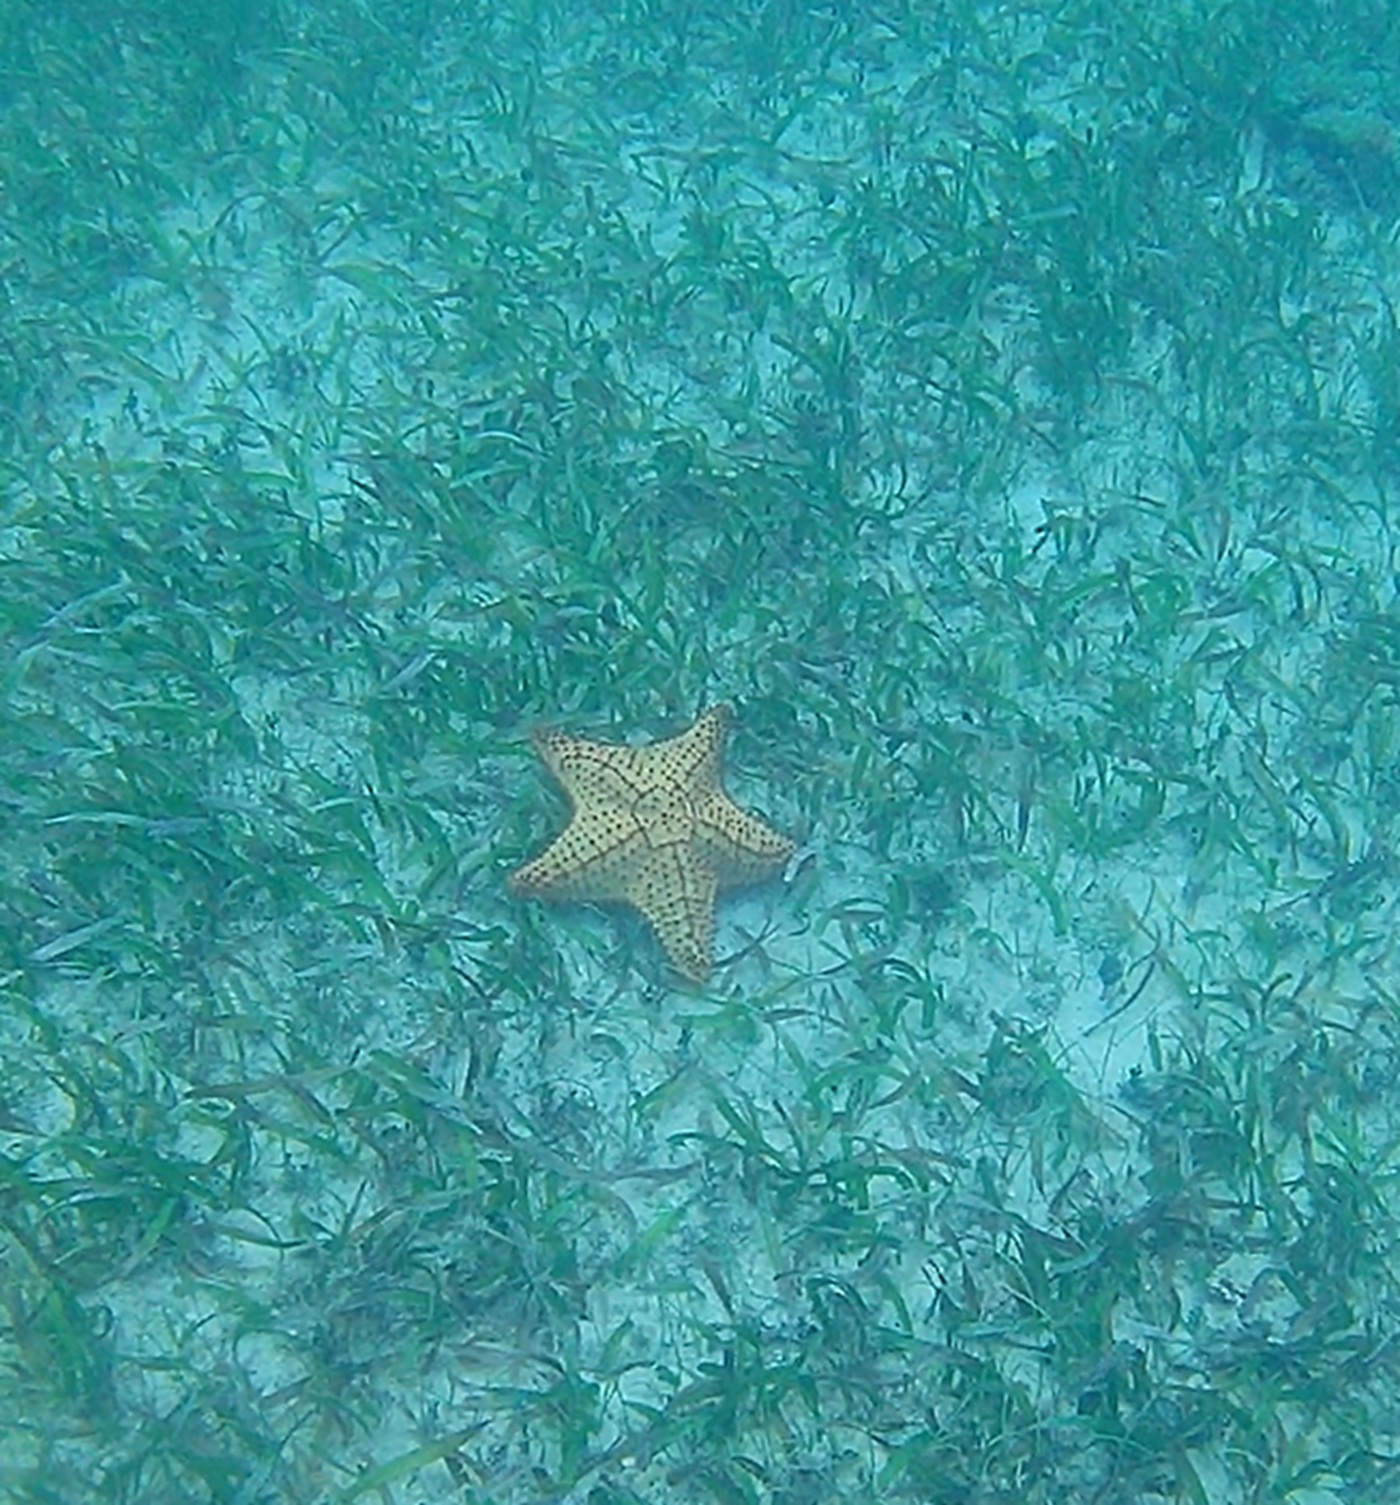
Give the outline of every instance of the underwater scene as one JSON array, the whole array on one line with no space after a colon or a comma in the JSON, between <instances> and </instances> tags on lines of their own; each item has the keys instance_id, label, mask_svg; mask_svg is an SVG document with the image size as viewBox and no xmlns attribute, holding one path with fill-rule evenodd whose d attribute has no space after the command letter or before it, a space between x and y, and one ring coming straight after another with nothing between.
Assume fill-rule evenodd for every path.
<instances>
[{"instance_id":1,"label":"underwater scene","mask_svg":"<svg viewBox=\"0 0 1400 1505\"><path fill-rule=\"evenodd\" d=\"M0 1501L36 1505L1392 1505L1400 1496L1400 516L1400 9L1387 0L0 0Z\"/></svg>"}]
</instances>

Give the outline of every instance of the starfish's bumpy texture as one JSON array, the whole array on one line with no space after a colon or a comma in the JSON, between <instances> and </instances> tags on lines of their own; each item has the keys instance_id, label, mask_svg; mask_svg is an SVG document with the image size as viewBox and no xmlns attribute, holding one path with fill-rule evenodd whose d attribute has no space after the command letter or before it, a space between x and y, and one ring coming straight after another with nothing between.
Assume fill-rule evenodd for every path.
<instances>
[{"instance_id":1,"label":"starfish's bumpy texture","mask_svg":"<svg viewBox=\"0 0 1400 1505\"><path fill-rule=\"evenodd\" d=\"M687 732L644 747L603 744L548 730L535 736L537 752L573 802L573 816L564 830L539 856L513 873L509 884L517 894L549 898L623 902L636 907L649 921L678 970L698 981L708 977L713 962L714 908L718 889L760 879L780 869L794 852L794 843L731 801L722 786L722 750L730 715L727 705L709 708Z\"/></svg>"}]
</instances>

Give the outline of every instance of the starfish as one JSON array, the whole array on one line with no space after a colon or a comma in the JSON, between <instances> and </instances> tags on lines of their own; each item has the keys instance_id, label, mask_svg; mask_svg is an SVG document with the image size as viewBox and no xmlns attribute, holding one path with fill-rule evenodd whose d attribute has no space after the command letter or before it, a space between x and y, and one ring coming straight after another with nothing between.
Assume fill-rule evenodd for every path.
<instances>
[{"instance_id":1,"label":"starfish","mask_svg":"<svg viewBox=\"0 0 1400 1505\"><path fill-rule=\"evenodd\" d=\"M679 972L703 982L712 969L715 902L719 889L758 880L779 870L796 850L792 841L731 801L722 784L722 752L731 712L723 703L706 710L686 732L642 747L599 743L552 730L535 733L536 751L572 801L573 815L562 833L537 857L512 874L509 887L520 896L628 903L646 917Z\"/></svg>"}]
</instances>

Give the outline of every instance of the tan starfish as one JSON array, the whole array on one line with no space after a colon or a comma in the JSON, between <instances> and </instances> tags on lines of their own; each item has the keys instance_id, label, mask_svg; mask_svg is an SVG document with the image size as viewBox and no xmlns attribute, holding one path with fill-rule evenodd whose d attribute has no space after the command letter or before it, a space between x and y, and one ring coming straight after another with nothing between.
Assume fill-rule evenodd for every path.
<instances>
[{"instance_id":1,"label":"tan starfish","mask_svg":"<svg viewBox=\"0 0 1400 1505\"><path fill-rule=\"evenodd\" d=\"M526 896L628 903L644 914L679 971L700 982L709 976L713 961L714 909L718 889L761 879L782 867L795 850L793 842L730 800L722 785L722 750L731 712L725 704L706 710L689 730L672 738L641 747L598 743L551 730L535 734L534 743L541 758L571 799L574 813L565 829L540 855L510 876L511 890Z\"/></svg>"}]
</instances>

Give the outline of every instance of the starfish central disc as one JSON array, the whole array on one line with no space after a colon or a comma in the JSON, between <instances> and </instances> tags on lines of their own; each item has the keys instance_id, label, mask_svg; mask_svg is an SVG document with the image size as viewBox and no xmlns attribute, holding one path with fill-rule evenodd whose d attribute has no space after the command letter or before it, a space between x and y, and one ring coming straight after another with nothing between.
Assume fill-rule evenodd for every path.
<instances>
[{"instance_id":1,"label":"starfish central disc","mask_svg":"<svg viewBox=\"0 0 1400 1505\"><path fill-rule=\"evenodd\" d=\"M632 808L632 813L640 825L647 842L652 848L676 845L693 840L696 830L696 817L692 803L683 791L653 790L639 795Z\"/></svg>"}]
</instances>

